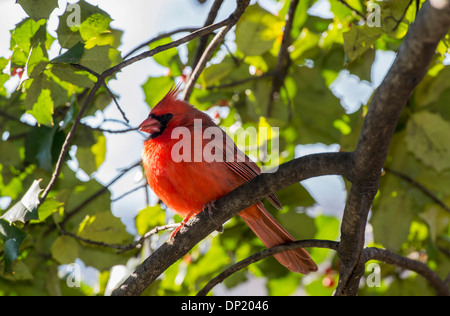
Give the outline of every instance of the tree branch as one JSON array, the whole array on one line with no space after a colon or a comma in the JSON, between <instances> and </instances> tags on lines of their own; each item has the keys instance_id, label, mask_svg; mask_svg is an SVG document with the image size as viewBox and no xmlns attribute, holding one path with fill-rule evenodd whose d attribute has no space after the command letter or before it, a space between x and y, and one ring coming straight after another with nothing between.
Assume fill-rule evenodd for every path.
<instances>
[{"instance_id":1,"label":"tree branch","mask_svg":"<svg viewBox=\"0 0 450 316\"><path fill-rule=\"evenodd\" d=\"M267 111L267 115L270 116L272 111L273 105L275 100L279 99L280 90L283 85L289 64L289 53L288 49L291 44L291 32L293 24L294 15L299 2L299 0L292 0L289 7L288 11L286 15L286 22L280 47L277 59L277 62L272 83L272 87L270 92Z\"/></svg>"},{"instance_id":2,"label":"tree branch","mask_svg":"<svg viewBox=\"0 0 450 316\"><path fill-rule=\"evenodd\" d=\"M139 45L133 49L122 58L125 60L139 50L146 47L151 44L155 42L164 38L166 38L179 33L187 33L185 32L191 33L196 31L200 29L201 28L186 27L182 28L165 33L159 35Z\"/></svg>"},{"instance_id":3,"label":"tree branch","mask_svg":"<svg viewBox=\"0 0 450 316\"><path fill-rule=\"evenodd\" d=\"M226 19L221 22L199 29L180 39L164 45L159 46L151 50L126 60L106 70L101 75L92 70L84 66L77 64L73 64L74 67L87 71L97 77L97 81L90 91L74 121L73 125L64 142L53 173L51 178L47 186L44 190L40 198L41 205L55 184L60 174L64 160L70 148L70 146L76 131L85 112L93 100L96 94L107 78L124 68L140 60L151 57L158 53L180 45L203 35L208 34L219 28L235 24L244 11L250 0L237 0L237 9Z\"/></svg>"},{"instance_id":4,"label":"tree branch","mask_svg":"<svg viewBox=\"0 0 450 316\"><path fill-rule=\"evenodd\" d=\"M205 50L192 73L191 73L184 89L182 99L187 102L193 90L195 84L201 73L206 66L214 51L224 39L226 35L237 22L244 12L250 1L248 0L238 0L237 3L238 4L236 9L232 15L235 18L229 22L214 38Z\"/></svg>"},{"instance_id":5,"label":"tree branch","mask_svg":"<svg viewBox=\"0 0 450 316\"><path fill-rule=\"evenodd\" d=\"M228 277L234 273L246 267L251 264L259 261L283 251L300 248L314 247L317 248L328 248L333 250L337 250L339 243L335 241L325 240L300 240L298 241L292 242L279 245L262 251L254 254L250 256L245 259L238 262L225 270L216 277L209 281L197 294L197 296L205 296L213 287L222 282Z\"/></svg>"},{"instance_id":6,"label":"tree branch","mask_svg":"<svg viewBox=\"0 0 450 316\"><path fill-rule=\"evenodd\" d=\"M352 153L341 152L337 153L327 153L310 155L298 158L283 164L273 173L263 173L229 193L215 202L216 210L211 214L207 212L201 212L190 219L178 233L172 244L167 242L162 245L151 255L114 291L112 295L139 295L162 273L171 265L183 256L199 242L230 218L246 208L263 199L270 194L290 185L309 178L325 175L341 175L351 179L352 175L348 164Z\"/></svg>"},{"instance_id":7,"label":"tree branch","mask_svg":"<svg viewBox=\"0 0 450 316\"><path fill-rule=\"evenodd\" d=\"M200 37L197 47L197 48L193 61L192 65L192 69L195 69L203 54L207 46L209 35L205 35L205 36ZM222 6L224 0L214 0L213 4L208 14L207 18L205 22L204 27L208 26L212 24L216 18L221 6Z\"/></svg>"},{"instance_id":8,"label":"tree branch","mask_svg":"<svg viewBox=\"0 0 450 316\"><path fill-rule=\"evenodd\" d=\"M420 183L416 181L412 178L409 176L398 171L397 171L385 166L384 169L385 171L402 179L406 181L411 184L417 188L430 198L436 203L444 209L445 211L450 212L450 207L445 204L445 203L429 190Z\"/></svg>"},{"instance_id":9,"label":"tree branch","mask_svg":"<svg viewBox=\"0 0 450 316\"><path fill-rule=\"evenodd\" d=\"M366 21L366 19L365 15L350 5L350 4L343 0L338 0L340 3L352 11L365 21Z\"/></svg>"},{"instance_id":10,"label":"tree branch","mask_svg":"<svg viewBox=\"0 0 450 316\"><path fill-rule=\"evenodd\" d=\"M371 101L368 112L365 118L357 146L354 153L354 181L347 200L341 227L341 241L339 247L338 254L341 260L340 271L340 276L349 274L355 276L338 293L345 295L356 295L362 270L349 272L345 270L352 267L353 254L361 252L361 245L358 241L358 234L359 218L366 218L365 208L361 208L361 200L362 196L371 204L378 188L381 173L398 119L403 108L415 87L423 78L435 53L436 48L441 39L447 32L450 27L450 4L448 0L430 0L423 5L415 21L411 26L397 54L395 61ZM341 281L338 287L342 286Z\"/></svg>"},{"instance_id":11,"label":"tree branch","mask_svg":"<svg viewBox=\"0 0 450 316\"><path fill-rule=\"evenodd\" d=\"M42 204L45 200L50 191L56 183L61 171L64 160L70 148L72 141L81 119L90 104L93 100L96 93L103 84L103 78L98 78L98 80L92 89L91 89L74 121L71 129L67 135L65 140L63 144L56 164L55 169L48 184L44 190L40 198L40 204Z\"/></svg>"},{"instance_id":12,"label":"tree branch","mask_svg":"<svg viewBox=\"0 0 450 316\"><path fill-rule=\"evenodd\" d=\"M427 265L419 261L413 260L399 255L387 250L376 248L369 247L364 250L364 262L371 260L378 260L390 264L398 266L405 269L411 270L416 272L423 277L435 288L437 295L446 296L450 296L450 291L448 282L443 281L435 272L429 269Z\"/></svg>"},{"instance_id":13,"label":"tree branch","mask_svg":"<svg viewBox=\"0 0 450 316\"><path fill-rule=\"evenodd\" d=\"M114 74L124 68L138 61L151 57L160 52L179 46L196 38L204 35L209 34L218 29L228 25L236 23L236 17L234 12L226 19L220 22L199 29L180 39L167 44L156 47L155 48L123 61L115 66L108 69L102 73L102 77L106 78ZM240 3L248 0L237 0L239 9Z\"/></svg>"}]
</instances>

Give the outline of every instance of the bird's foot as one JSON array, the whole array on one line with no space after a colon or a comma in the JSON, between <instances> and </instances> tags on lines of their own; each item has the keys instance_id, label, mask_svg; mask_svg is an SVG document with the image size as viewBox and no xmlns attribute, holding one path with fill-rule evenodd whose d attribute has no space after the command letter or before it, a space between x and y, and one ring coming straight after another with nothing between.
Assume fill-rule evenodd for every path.
<instances>
[{"instance_id":1,"label":"bird's foot","mask_svg":"<svg viewBox=\"0 0 450 316\"><path fill-rule=\"evenodd\" d=\"M217 209L215 206L215 200L211 200L211 201L204 205L203 206L204 211L206 209L208 210L208 214L210 218L218 227L216 230L217 231L220 233L223 233L223 226L218 224L219 223L215 222L212 216L212 211Z\"/></svg>"},{"instance_id":2,"label":"bird's foot","mask_svg":"<svg viewBox=\"0 0 450 316\"><path fill-rule=\"evenodd\" d=\"M189 219L196 213L192 212L188 214L179 225L170 235L169 241L172 245L175 237L181 228L185 226L185 225L189 220Z\"/></svg>"}]
</instances>

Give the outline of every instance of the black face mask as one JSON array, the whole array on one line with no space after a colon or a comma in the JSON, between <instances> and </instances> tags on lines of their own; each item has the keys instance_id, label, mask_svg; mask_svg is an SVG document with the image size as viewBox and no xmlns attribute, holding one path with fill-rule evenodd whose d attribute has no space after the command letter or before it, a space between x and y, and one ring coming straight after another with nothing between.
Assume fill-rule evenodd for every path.
<instances>
[{"instance_id":1,"label":"black face mask","mask_svg":"<svg viewBox=\"0 0 450 316\"><path fill-rule=\"evenodd\" d=\"M151 134L149 139L153 139L157 137L162 134L165 129L166 129L167 125L172 118L174 116L170 113L169 113L162 115L155 115L151 113L149 116L155 119L161 124L161 128L159 132Z\"/></svg>"}]
</instances>

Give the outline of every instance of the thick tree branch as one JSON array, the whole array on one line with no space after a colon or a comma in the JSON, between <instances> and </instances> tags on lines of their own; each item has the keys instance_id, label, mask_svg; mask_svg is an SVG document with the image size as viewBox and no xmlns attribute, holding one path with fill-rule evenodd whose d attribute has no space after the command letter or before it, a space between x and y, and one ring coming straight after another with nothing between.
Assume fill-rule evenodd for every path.
<instances>
[{"instance_id":1,"label":"thick tree branch","mask_svg":"<svg viewBox=\"0 0 450 316\"><path fill-rule=\"evenodd\" d=\"M337 293L344 295L356 295L360 278L363 272L360 268L356 271L349 272L348 269L353 267L352 263L355 257L361 253L361 243L357 241L365 234L358 229L361 221L366 222L368 209L360 206L363 198L371 204L378 188L381 171L387 155L391 139L396 128L398 119L403 108L415 87L423 78L435 53L435 49L443 36L447 33L450 26L450 4L448 0L430 0L423 5L415 21L411 26L398 52L394 63L372 99L360 136L354 155L354 180L345 209L341 229L341 241L338 253L341 260L340 271L341 276L350 274L354 276L348 283L346 279L340 278ZM356 266L361 268L361 263Z\"/></svg>"},{"instance_id":2,"label":"thick tree branch","mask_svg":"<svg viewBox=\"0 0 450 316\"><path fill-rule=\"evenodd\" d=\"M278 170L272 173L265 173L258 176L229 193L215 202L216 209L211 215L207 212L202 212L190 219L178 233L172 244L167 242L162 245L150 256L114 291L112 295L139 295L161 274L171 265L183 256L199 242L230 218L242 210L263 199L270 194L290 185L309 178L325 175L341 175L351 180L352 175L350 164L351 153L341 152L339 153L328 153L309 155L295 159L279 166Z\"/></svg>"}]
</instances>

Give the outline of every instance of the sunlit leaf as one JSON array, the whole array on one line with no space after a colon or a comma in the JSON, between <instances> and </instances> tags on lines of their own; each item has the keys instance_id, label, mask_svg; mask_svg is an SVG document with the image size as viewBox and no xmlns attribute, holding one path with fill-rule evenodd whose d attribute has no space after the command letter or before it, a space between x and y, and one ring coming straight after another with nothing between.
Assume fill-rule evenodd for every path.
<instances>
[{"instance_id":1,"label":"sunlit leaf","mask_svg":"<svg viewBox=\"0 0 450 316\"><path fill-rule=\"evenodd\" d=\"M281 28L284 23L277 17L265 10L264 10L259 4L255 4L248 7L241 19L239 21L236 27L236 43L240 51L241 51L246 55L260 55L269 50L270 50L275 40L283 33Z\"/></svg>"}]
</instances>

